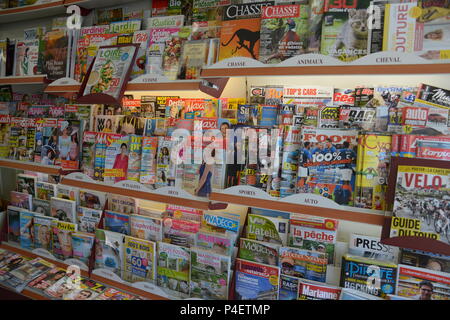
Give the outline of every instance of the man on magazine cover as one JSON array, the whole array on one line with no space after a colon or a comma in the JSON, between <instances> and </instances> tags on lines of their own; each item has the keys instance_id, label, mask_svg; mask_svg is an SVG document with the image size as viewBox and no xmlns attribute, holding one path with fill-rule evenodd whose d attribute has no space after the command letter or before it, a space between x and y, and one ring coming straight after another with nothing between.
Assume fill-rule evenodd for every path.
<instances>
[{"instance_id":1,"label":"man on magazine cover","mask_svg":"<svg viewBox=\"0 0 450 320\"><path fill-rule=\"evenodd\" d=\"M433 289L433 284L429 281L423 280L419 285L420 294L412 297L413 299L418 300L434 300L432 299Z\"/></svg>"}]
</instances>

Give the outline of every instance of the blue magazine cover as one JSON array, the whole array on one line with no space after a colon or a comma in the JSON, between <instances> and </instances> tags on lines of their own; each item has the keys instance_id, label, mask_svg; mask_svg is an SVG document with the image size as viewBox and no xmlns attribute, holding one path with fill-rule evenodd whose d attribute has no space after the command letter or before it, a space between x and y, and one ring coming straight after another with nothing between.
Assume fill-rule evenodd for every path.
<instances>
[{"instance_id":1,"label":"blue magazine cover","mask_svg":"<svg viewBox=\"0 0 450 320\"><path fill-rule=\"evenodd\" d=\"M285 275L281 275L280 278L279 299L280 300L297 300L298 296L299 283L300 279L298 278Z\"/></svg>"},{"instance_id":2,"label":"blue magazine cover","mask_svg":"<svg viewBox=\"0 0 450 320\"><path fill-rule=\"evenodd\" d=\"M32 249L33 247L33 243L32 222L34 214L32 212L26 211L21 211L20 214L20 246L23 248L28 249Z\"/></svg>"},{"instance_id":3,"label":"blue magazine cover","mask_svg":"<svg viewBox=\"0 0 450 320\"><path fill-rule=\"evenodd\" d=\"M130 235L130 219L129 215L111 211L105 211L105 215L104 226L105 230L107 230L124 234L129 235Z\"/></svg>"}]
</instances>

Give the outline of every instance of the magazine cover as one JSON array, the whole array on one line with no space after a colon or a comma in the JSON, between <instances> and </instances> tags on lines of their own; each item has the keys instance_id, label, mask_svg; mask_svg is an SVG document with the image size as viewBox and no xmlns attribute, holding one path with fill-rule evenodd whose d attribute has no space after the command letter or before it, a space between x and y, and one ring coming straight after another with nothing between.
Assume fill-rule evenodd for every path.
<instances>
[{"instance_id":1,"label":"magazine cover","mask_svg":"<svg viewBox=\"0 0 450 320\"><path fill-rule=\"evenodd\" d=\"M79 204L81 207L85 207L99 210L103 210L105 205L106 199L106 194L103 192L90 190L86 190L80 189L79 192L80 204Z\"/></svg>"},{"instance_id":2,"label":"magazine cover","mask_svg":"<svg viewBox=\"0 0 450 320\"><path fill-rule=\"evenodd\" d=\"M228 256L221 255L195 248L191 248L190 290L192 298L198 298L208 300L227 300L230 277L231 258Z\"/></svg>"},{"instance_id":3,"label":"magazine cover","mask_svg":"<svg viewBox=\"0 0 450 320\"><path fill-rule=\"evenodd\" d=\"M32 195L24 193L14 191L10 191L10 204L13 206L24 209L29 210L33 209L32 208Z\"/></svg>"},{"instance_id":4,"label":"magazine cover","mask_svg":"<svg viewBox=\"0 0 450 320\"><path fill-rule=\"evenodd\" d=\"M380 242L380 238L368 236L357 234L352 233L350 236L348 254L354 255L363 257L373 259L390 262L397 263L399 256L399 248L397 247L387 245Z\"/></svg>"},{"instance_id":5,"label":"magazine cover","mask_svg":"<svg viewBox=\"0 0 450 320\"><path fill-rule=\"evenodd\" d=\"M20 215L21 209L17 207L9 206L8 205L6 214L7 220L7 241L19 244L20 242Z\"/></svg>"},{"instance_id":6,"label":"magazine cover","mask_svg":"<svg viewBox=\"0 0 450 320\"><path fill-rule=\"evenodd\" d=\"M207 250L218 254L227 255L232 255L234 248L234 237L229 234L214 233L199 231L196 236L195 246L204 250Z\"/></svg>"},{"instance_id":7,"label":"magazine cover","mask_svg":"<svg viewBox=\"0 0 450 320\"><path fill-rule=\"evenodd\" d=\"M104 173L105 163L106 147L108 139L108 137L113 134L111 133L99 133L97 132L96 136L95 147L94 170L94 180L103 181L104 177L103 178Z\"/></svg>"},{"instance_id":8,"label":"magazine cover","mask_svg":"<svg viewBox=\"0 0 450 320\"><path fill-rule=\"evenodd\" d=\"M108 194L107 199L108 197L108 209L114 211L126 214L133 214L137 213L137 204L138 200L134 198L115 194Z\"/></svg>"},{"instance_id":9,"label":"magazine cover","mask_svg":"<svg viewBox=\"0 0 450 320\"><path fill-rule=\"evenodd\" d=\"M48 296L53 300L63 300L67 298L71 293L77 290L77 283L82 280L80 276L66 274L65 276L61 278L57 281L52 284L52 285L43 291Z\"/></svg>"},{"instance_id":10,"label":"magazine cover","mask_svg":"<svg viewBox=\"0 0 450 320\"><path fill-rule=\"evenodd\" d=\"M156 185L156 156L158 144L158 137L142 137L142 156L140 172L140 183L148 185Z\"/></svg>"},{"instance_id":11,"label":"magazine cover","mask_svg":"<svg viewBox=\"0 0 450 320\"><path fill-rule=\"evenodd\" d=\"M8 158L9 154L10 147L9 143L10 125L10 116L8 115L0 115L0 157L3 158Z\"/></svg>"},{"instance_id":12,"label":"magazine cover","mask_svg":"<svg viewBox=\"0 0 450 320\"><path fill-rule=\"evenodd\" d=\"M177 26L150 27L149 46L147 51L146 64L145 70L147 74L163 75L162 65L163 67L163 55L166 45L166 41L168 41L174 36L178 35L179 31L182 26L182 21L181 24ZM168 17L160 17L163 18L170 18Z\"/></svg>"},{"instance_id":13,"label":"magazine cover","mask_svg":"<svg viewBox=\"0 0 450 320\"><path fill-rule=\"evenodd\" d=\"M450 256L445 256L445 255L417 250L402 248L399 255L399 263L416 267L424 268L437 271L448 272L450 271Z\"/></svg>"},{"instance_id":14,"label":"magazine cover","mask_svg":"<svg viewBox=\"0 0 450 320\"><path fill-rule=\"evenodd\" d=\"M186 39L179 36L173 36L168 40L166 40L164 49L162 55L162 73L167 79L172 80L176 80L181 61L181 49Z\"/></svg>"},{"instance_id":15,"label":"magazine cover","mask_svg":"<svg viewBox=\"0 0 450 320\"><path fill-rule=\"evenodd\" d=\"M82 155L80 168L84 174L94 179L94 166L95 156L96 136L96 132L85 131L83 134L82 151Z\"/></svg>"},{"instance_id":16,"label":"magazine cover","mask_svg":"<svg viewBox=\"0 0 450 320\"><path fill-rule=\"evenodd\" d=\"M22 265L9 272L1 274L2 281L2 285L12 289L17 292L21 292L26 287L29 282L41 274L51 269L54 265L47 261L41 258L36 258L26 262Z\"/></svg>"},{"instance_id":17,"label":"magazine cover","mask_svg":"<svg viewBox=\"0 0 450 320\"><path fill-rule=\"evenodd\" d=\"M262 241L284 245L288 244L287 243L288 226L289 220L280 218L269 217L260 215L252 214L248 214L248 220L246 238L255 240Z\"/></svg>"},{"instance_id":18,"label":"magazine cover","mask_svg":"<svg viewBox=\"0 0 450 320\"><path fill-rule=\"evenodd\" d=\"M51 198L56 196L56 185L54 184L40 181L36 181L36 198L49 201Z\"/></svg>"},{"instance_id":19,"label":"magazine cover","mask_svg":"<svg viewBox=\"0 0 450 320\"><path fill-rule=\"evenodd\" d=\"M32 197L36 197L36 188L37 178L34 176L29 175L25 174L17 174L17 187L16 191L19 192L28 194L32 196Z\"/></svg>"},{"instance_id":20,"label":"magazine cover","mask_svg":"<svg viewBox=\"0 0 450 320\"><path fill-rule=\"evenodd\" d=\"M77 289L71 291L66 295L64 296L64 300L97 300L97 297L104 292L107 288L106 286L93 280L85 278L82 278Z\"/></svg>"},{"instance_id":21,"label":"magazine cover","mask_svg":"<svg viewBox=\"0 0 450 320\"><path fill-rule=\"evenodd\" d=\"M111 287L107 288L106 289L106 290L95 298L95 300L136 300L136 296L133 295L128 293L123 292Z\"/></svg>"},{"instance_id":22,"label":"magazine cover","mask_svg":"<svg viewBox=\"0 0 450 320\"><path fill-rule=\"evenodd\" d=\"M136 214L132 214L130 217L130 235L133 237L145 240L153 241L155 242L162 241L163 237L162 230L163 230L162 223L162 219L160 218L145 216Z\"/></svg>"},{"instance_id":23,"label":"magazine cover","mask_svg":"<svg viewBox=\"0 0 450 320\"><path fill-rule=\"evenodd\" d=\"M139 135L130 135L129 138L130 139L129 144L129 157L127 173L127 180L139 182L140 180L141 161L142 153L142 143L143 137Z\"/></svg>"},{"instance_id":24,"label":"magazine cover","mask_svg":"<svg viewBox=\"0 0 450 320\"><path fill-rule=\"evenodd\" d=\"M170 152L174 143L170 137L158 137L158 147L156 167L156 187L162 187L172 185L174 184L174 173L171 172L171 161Z\"/></svg>"},{"instance_id":25,"label":"magazine cover","mask_svg":"<svg viewBox=\"0 0 450 320\"><path fill-rule=\"evenodd\" d=\"M117 130L118 123L119 117L116 115L109 114L105 115L95 115L94 131L97 133L101 132L110 133L115 133Z\"/></svg>"},{"instance_id":26,"label":"magazine cover","mask_svg":"<svg viewBox=\"0 0 450 320\"><path fill-rule=\"evenodd\" d=\"M333 200L339 204L344 205L353 205L354 193L355 185L356 151L358 131L350 130L345 131L332 129L314 129L304 128L302 130L303 146L300 151L299 180L297 186L298 192L315 193Z\"/></svg>"},{"instance_id":27,"label":"magazine cover","mask_svg":"<svg viewBox=\"0 0 450 320\"><path fill-rule=\"evenodd\" d=\"M163 241L169 243L173 244L187 247L191 247L195 245L196 235L199 231L201 224L202 223L198 222L173 218L169 218L165 217L167 218L163 218Z\"/></svg>"},{"instance_id":28,"label":"magazine cover","mask_svg":"<svg viewBox=\"0 0 450 320\"><path fill-rule=\"evenodd\" d=\"M156 102L157 96L147 96L143 95L142 97L141 95L141 116L148 118L155 118L155 114Z\"/></svg>"},{"instance_id":29,"label":"magazine cover","mask_svg":"<svg viewBox=\"0 0 450 320\"><path fill-rule=\"evenodd\" d=\"M34 248L42 248L52 253L52 223L57 219L50 217L41 215L35 213L33 219L33 228L34 236L33 234L34 244Z\"/></svg>"},{"instance_id":30,"label":"magazine cover","mask_svg":"<svg viewBox=\"0 0 450 320\"><path fill-rule=\"evenodd\" d=\"M327 258L325 254L326 253L290 247L281 247L279 252L280 256L280 261L279 265L281 269L281 273L288 275L321 282L325 282L326 280Z\"/></svg>"},{"instance_id":31,"label":"magazine cover","mask_svg":"<svg viewBox=\"0 0 450 320\"><path fill-rule=\"evenodd\" d=\"M83 262L85 265L89 266L89 262L95 238L94 234L90 234L83 232L72 232L72 238L73 258L77 259Z\"/></svg>"},{"instance_id":32,"label":"magazine cover","mask_svg":"<svg viewBox=\"0 0 450 320\"><path fill-rule=\"evenodd\" d=\"M280 277L280 268L273 266L261 264L240 259L236 259L235 292L235 300L278 300Z\"/></svg>"},{"instance_id":33,"label":"magazine cover","mask_svg":"<svg viewBox=\"0 0 450 320\"><path fill-rule=\"evenodd\" d=\"M364 293L364 292L348 288L342 288L339 300L386 300L384 299L370 294ZM388 296L387 294L386 297Z\"/></svg>"},{"instance_id":34,"label":"magazine cover","mask_svg":"<svg viewBox=\"0 0 450 320\"><path fill-rule=\"evenodd\" d=\"M76 223L76 202L72 200L61 199L56 197L52 197L50 201L51 211L51 216L56 218L60 221L75 223Z\"/></svg>"},{"instance_id":35,"label":"magazine cover","mask_svg":"<svg viewBox=\"0 0 450 320\"><path fill-rule=\"evenodd\" d=\"M352 289L383 298L387 294L392 294L395 292L395 288L397 276L397 265L393 263L371 259L346 254L342 258L342 266L339 287ZM375 272L380 277L374 277Z\"/></svg>"},{"instance_id":36,"label":"magazine cover","mask_svg":"<svg viewBox=\"0 0 450 320\"><path fill-rule=\"evenodd\" d=\"M130 233L130 217L128 214L124 214L107 210L105 210L104 215L104 229L110 231L121 233L127 235L131 234Z\"/></svg>"},{"instance_id":37,"label":"magazine cover","mask_svg":"<svg viewBox=\"0 0 450 320\"><path fill-rule=\"evenodd\" d=\"M54 256L58 259L65 260L73 257L72 236L71 238L72 233L77 231L77 225L74 223L58 221L52 221L52 252Z\"/></svg>"},{"instance_id":38,"label":"magazine cover","mask_svg":"<svg viewBox=\"0 0 450 320\"><path fill-rule=\"evenodd\" d=\"M449 188L449 181L450 169L418 166L411 166L399 165L397 171L397 176L395 190L395 197L393 211L393 216L391 224L390 237L413 236L418 236L430 238L450 244L450 234L448 231L448 220L445 216L447 201L450 195Z\"/></svg>"},{"instance_id":39,"label":"magazine cover","mask_svg":"<svg viewBox=\"0 0 450 320\"><path fill-rule=\"evenodd\" d=\"M57 267L53 267L55 268L51 268L48 272L43 273L28 283L28 287L34 291L40 294L44 294L44 291L50 287L56 282L62 278L66 275L66 271L64 269Z\"/></svg>"},{"instance_id":40,"label":"magazine cover","mask_svg":"<svg viewBox=\"0 0 450 320\"><path fill-rule=\"evenodd\" d=\"M208 56L208 50L209 40L193 40L184 42L181 49L181 53L178 73L177 78L180 79L184 79L188 80L197 79L200 77L200 72L204 65L206 65Z\"/></svg>"},{"instance_id":41,"label":"magazine cover","mask_svg":"<svg viewBox=\"0 0 450 320\"><path fill-rule=\"evenodd\" d=\"M56 184L56 197L58 198L75 201L78 205L80 200L79 193L79 189L75 187L68 186L60 184Z\"/></svg>"},{"instance_id":42,"label":"magazine cover","mask_svg":"<svg viewBox=\"0 0 450 320\"><path fill-rule=\"evenodd\" d=\"M240 238L239 254L239 258L246 260L251 261L258 263L266 264L274 266L279 266L279 250L281 246L280 244L276 244L248 239Z\"/></svg>"},{"instance_id":43,"label":"magazine cover","mask_svg":"<svg viewBox=\"0 0 450 320\"><path fill-rule=\"evenodd\" d=\"M125 115L127 116L119 117L117 124L117 128L116 133L123 135L143 135L144 131L145 123L145 119L141 117L133 115Z\"/></svg>"},{"instance_id":44,"label":"magazine cover","mask_svg":"<svg viewBox=\"0 0 450 320\"><path fill-rule=\"evenodd\" d=\"M278 300L297 300L299 287L300 279L296 277L293 277L281 274L280 277L279 291L279 295Z\"/></svg>"},{"instance_id":45,"label":"magazine cover","mask_svg":"<svg viewBox=\"0 0 450 320\"><path fill-rule=\"evenodd\" d=\"M155 108L155 117L158 118L165 118L166 112L166 105L168 100L170 99L174 99L181 98L178 96L157 96L157 98Z\"/></svg>"},{"instance_id":46,"label":"magazine cover","mask_svg":"<svg viewBox=\"0 0 450 320\"><path fill-rule=\"evenodd\" d=\"M322 27L320 53L326 55L336 58L342 61L349 62L357 59L363 56L367 55L368 31L369 31L368 20L369 22L367 9L370 4L370 0L357 0L350 6L344 3L331 3L327 1L325 5L325 10L322 22Z\"/></svg>"},{"instance_id":47,"label":"magazine cover","mask_svg":"<svg viewBox=\"0 0 450 320\"><path fill-rule=\"evenodd\" d=\"M39 74L38 69L39 47L39 39L32 39L34 40L17 41L15 51L15 76L27 76Z\"/></svg>"},{"instance_id":48,"label":"magazine cover","mask_svg":"<svg viewBox=\"0 0 450 320\"><path fill-rule=\"evenodd\" d=\"M147 49L149 45L150 35L150 30L138 30L133 33L132 43L136 43L139 44L139 48L137 54L131 73L130 78L133 79L145 73L145 69L147 56Z\"/></svg>"},{"instance_id":49,"label":"magazine cover","mask_svg":"<svg viewBox=\"0 0 450 320\"><path fill-rule=\"evenodd\" d=\"M260 44L259 55L259 60L264 63L279 63L289 58L306 52L308 45L308 29L309 9L308 5L292 4L268 6L263 8L261 18Z\"/></svg>"},{"instance_id":50,"label":"magazine cover","mask_svg":"<svg viewBox=\"0 0 450 320\"><path fill-rule=\"evenodd\" d=\"M132 282L147 281L152 281L156 280L156 243L151 241L137 239L129 236L125 236L124 239L123 261L124 265L122 274L122 278L126 281Z\"/></svg>"},{"instance_id":51,"label":"magazine cover","mask_svg":"<svg viewBox=\"0 0 450 320\"><path fill-rule=\"evenodd\" d=\"M47 79L54 80L68 76L66 72L69 61L69 37L68 32L64 29L60 29L56 30L48 31L40 41L39 49L38 68L38 72L47 75Z\"/></svg>"},{"instance_id":52,"label":"magazine cover","mask_svg":"<svg viewBox=\"0 0 450 320\"><path fill-rule=\"evenodd\" d=\"M190 258L191 260L190 250L186 248L162 242L158 242L157 271L157 285L163 288L168 288L171 290L178 292L187 297L189 295L190 285L189 287L190 279Z\"/></svg>"},{"instance_id":53,"label":"magazine cover","mask_svg":"<svg viewBox=\"0 0 450 320\"><path fill-rule=\"evenodd\" d=\"M96 230L95 247L95 268L105 268L110 270L121 277L122 264L123 248L124 235L120 233L99 229Z\"/></svg>"},{"instance_id":54,"label":"magazine cover","mask_svg":"<svg viewBox=\"0 0 450 320\"><path fill-rule=\"evenodd\" d=\"M79 206L78 209L77 216L78 230L82 232L92 233L96 233L95 232L102 216L102 210L98 210Z\"/></svg>"},{"instance_id":55,"label":"magazine cover","mask_svg":"<svg viewBox=\"0 0 450 320\"><path fill-rule=\"evenodd\" d=\"M51 216L51 210L50 201L43 200L34 198L33 200L32 198L32 211L39 214L46 216Z\"/></svg>"},{"instance_id":56,"label":"magazine cover","mask_svg":"<svg viewBox=\"0 0 450 320\"><path fill-rule=\"evenodd\" d=\"M334 264L334 260L335 246L337 239L338 220L302 215L295 215L290 219L289 246L319 252L325 253L328 260L328 264Z\"/></svg>"},{"instance_id":57,"label":"magazine cover","mask_svg":"<svg viewBox=\"0 0 450 320\"><path fill-rule=\"evenodd\" d=\"M116 134L110 134L106 142L105 158L105 162L103 176L103 180L104 182L113 184L126 179L127 177L128 167L129 141L129 136L127 136Z\"/></svg>"},{"instance_id":58,"label":"magazine cover","mask_svg":"<svg viewBox=\"0 0 450 320\"><path fill-rule=\"evenodd\" d=\"M58 120L58 139L57 150L58 156L57 160L61 165L62 168L68 170L77 170L79 167L80 155L81 149L80 142L81 132L83 129L81 121L77 120Z\"/></svg>"},{"instance_id":59,"label":"magazine cover","mask_svg":"<svg viewBox=\"0 0 450 320\"><path fill-rule=\"evenodd\" d=\"M299 285L298 300L339 300L341 292L341 288L335 286L327 285L323 283L301 279Z\"/></svg>"},{"instance_id":60,"label":"magazine cover","mask_svg":"<svg viewBox=\"0 0 450 320\"><path fill-rule=\"evenodd\" d=\"M450 288L450 277L447 273L409 266L399 264L397 272L396 295L409 298L413 300L450 300L449 290Z\"/></svg>"},{"instance_id":61,"label":"magazine cover","mask_svg":"<svg viewBox=\"0 0 450 320\"><path fill-rule=\"evenodd\" d=\"M20 225L20 236L19 238L20 242L20 246L25 249L32 249L34 246L34 237L32 223L33 225L33 219L34 213L30 211L21 210L20 213L19 223Z\"/></svg>"}]
</instances>

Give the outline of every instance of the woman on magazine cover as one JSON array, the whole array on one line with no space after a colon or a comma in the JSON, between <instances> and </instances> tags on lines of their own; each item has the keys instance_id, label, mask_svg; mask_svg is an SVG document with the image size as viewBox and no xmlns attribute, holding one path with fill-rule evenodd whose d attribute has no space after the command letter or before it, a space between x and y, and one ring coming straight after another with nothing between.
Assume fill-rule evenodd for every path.
<instances>
[{"instance_id":1,"label":"woman on magazine cover","mask_svg":"<svg viewBox=\"0 0 450 320\"><path fill-rule=\"evenodd\" d=\"M121 177L115 177L115 183L120 182L118 181L126 180L127 176L128 164L128 148L126 143L122 143L120 149L121 147L121 151L120 153L116 155L115 160L113 167L113 169L121 169L123 173Z\"/></svg>"},{"instance_id":2,"label":"woman on magazine cover","mask_svg":"<svg viewBox=\"0 0 450 320\"><path fill-rule=\"evenodd\" d=\"M203 159L203 161L199 169L199 177L200 175L198 186L194 191L195 195L202 197L208 197L212 190L211 184L211 180L213 172L213 164L207 164ZM211 155L213 159L215 156L215 150L212 150Z\"/></svg>"}]
</instances>

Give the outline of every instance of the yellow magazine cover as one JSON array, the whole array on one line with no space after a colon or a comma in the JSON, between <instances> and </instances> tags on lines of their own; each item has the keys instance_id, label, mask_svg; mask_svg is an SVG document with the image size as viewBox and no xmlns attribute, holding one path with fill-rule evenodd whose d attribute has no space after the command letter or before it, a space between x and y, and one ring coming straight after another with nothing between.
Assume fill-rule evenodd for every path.
<instances>
[{"instance_id":1,"label":"yellow magazine cover","mask_svg":"<svg viewBox=\"0 0 450 320\"><path fill-rule=\"evenodd\" d=\"M357 168L357 179L358 187L356 191L359 199L358 207L376 210L386 210L385 195L387 186L388 168L390 160L390 153L392 138L390 135L382 135L366 134L361 138L358 150L358 155L359 168Z\"/></svg>"},{"instance_id":2,"label":"yellow magazine cover","mask_svg":"<svg viewBox=\"0 0 450 320\"><path fill-rule=\"evenodd\" d=\"M259 56L260 36L260 18L254 18L250 19L243 19L224 21L222 23L222 27L220 40L219 61L227 58L236 57L246 57L258 60Z\"/></svg>"},{"instance_id":3,"label":"yellow magazine cover","mask_svg":"<svg viewBox=\"0 0 450 320\"><path fill-rule=\"evenodd\" d=\"M155 269L156 267L156 243L151 241L144 240L128 236L124 236L124 263L122 279L129 282L150 281L155 281L156 275Z\"/></svg>"}]
</instances>

